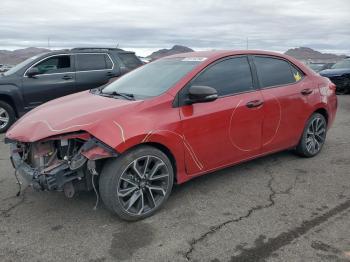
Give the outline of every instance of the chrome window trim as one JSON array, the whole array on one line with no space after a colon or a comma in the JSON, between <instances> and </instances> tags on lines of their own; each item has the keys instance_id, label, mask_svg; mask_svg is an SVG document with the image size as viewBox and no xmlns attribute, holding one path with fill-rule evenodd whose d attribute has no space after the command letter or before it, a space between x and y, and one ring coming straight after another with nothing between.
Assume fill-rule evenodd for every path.
<instances>
[{"instance_id":1,"label":"chrome window trim","mask_svg":"<svg viewBox=\"0 0 350 262\"><path fill-rule=\"evenodd\" d=\"M57 54L51 55L41 59L37 62L32 65L24 72L23 77L24 77L28 78L27 74L26 76L27 71L41 62L52 57L58 56L62 56L66 55L70 56L80 54L106 54L112 63L112 68L110 69L103 69L93 70L75 71L58 73L40 74L36 76L54 75L64 74L75 73L87 72L100 71L104 71L113 70L115 65L111 57L108 53L63 53L61 54Z\"/></svg>"},{"instance_id":2,"label":"chrome window trim","mask_svg":"<svg viewBox=\"0 0 350 262\"><path fill-rule=\"evenodd\" d=\"M111 60L111 56L107 53L74 53L74 55L85 54L102 54L107 55L110 60L112 63L112 68L108 69L103 69L87 70L83 70L75 71L76 73L87 72L100 71L104 71L113 70L115 65L112 59Z\"/></svg>"}]
</instances>

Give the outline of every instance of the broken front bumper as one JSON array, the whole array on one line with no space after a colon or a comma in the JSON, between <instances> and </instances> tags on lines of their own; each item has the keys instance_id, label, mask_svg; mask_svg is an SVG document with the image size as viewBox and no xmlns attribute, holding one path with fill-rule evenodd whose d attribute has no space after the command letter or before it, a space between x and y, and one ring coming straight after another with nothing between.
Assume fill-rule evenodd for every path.
<instances>
[{"instance_id":1,"label":"broken front bumper","mask_svg":"<svg viewBox=\"0 0 350 262\"><path fill-rule=\"evenodd\" d=\"M71 170L68 164L64 162L56 166L48 171L40 171L35 168L33 168L24 161L23 160L18 152L16 144L12 142L11 146L11 157L10 155L11 162L17 173L20 174L23 179L37 189L48 190L57 190L62 191L64 184L80 177L84 177L83 173L76 170Z\"/></svg>"}]
</instances>

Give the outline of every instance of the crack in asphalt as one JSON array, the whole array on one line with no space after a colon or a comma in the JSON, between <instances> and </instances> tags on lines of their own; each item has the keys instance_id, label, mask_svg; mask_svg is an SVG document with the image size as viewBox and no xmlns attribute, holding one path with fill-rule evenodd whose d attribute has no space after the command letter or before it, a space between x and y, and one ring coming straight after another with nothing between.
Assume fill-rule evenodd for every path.
<instances>
[{"instance_id":1,"label":"crack in asphalt","mask_svg":"<svg viewBox=\"0 0 350 262\"><path fill-rule=\"evenodd\" d=\"M21 191L21 195L17 197L18 196L15 196L11 197L5 199L7 200L13 198L20 198L20 200L12 205L11 205L6 209L0 209L0 216L5 217L7 217L10 211L11 211L19 206L24 203L25 199L25 194L26 190L25 189Z\"/></svg>"},{"instance_id":2,"label":"crack in asphalt","mask_svg":"<svg viewBox=\"0 0 350 262\"><path fill-rule=\"evenodd\" d=\"M256 246L249 248L241 248L241 253L236 256L232 256L230 261L233 262L261 261L264 261L272 255L276 251L285 246L289 244L294 240L301 237L307 233L315 227L325 222L330 218L350 208L350 199L349 199L323 214L310 220L306 220L300 225L285 232L283 232L275 237L269 238L266 242L260 241L256 241Z\"/></svg>"},{"instance_id":3,"label":"crack in asphalt","mask_svg":"<svg viewBox=\"0 0 350 262\"><path fill-rule=\"evenodd\" d=\"M274 197L277 195L282 194L290 194L291 191L295 186L299 177L299 173L295 177L294 183L285 190L281 191L277 191L273 188L272 184L274 180L274 178L272 173L267 167L265 168L270 177L269 182L268 180L267 186L269 189L271 193L269 195L268 200L268 204L255 206L248 210L245 215L243 215L237 218L230 219L210 228L210 230L204 233L198 238L194 239L189 243L190 247L184 255L187 260L190 261L191 259L191 255L194 250L196 245L200 242L207 238L210 235L214 234L222 228L227 225L231 223L235 223L239 222L244 219L248 218L255 212L264 209L269 208L275 205Z\"/></svg>"}]
</instances>

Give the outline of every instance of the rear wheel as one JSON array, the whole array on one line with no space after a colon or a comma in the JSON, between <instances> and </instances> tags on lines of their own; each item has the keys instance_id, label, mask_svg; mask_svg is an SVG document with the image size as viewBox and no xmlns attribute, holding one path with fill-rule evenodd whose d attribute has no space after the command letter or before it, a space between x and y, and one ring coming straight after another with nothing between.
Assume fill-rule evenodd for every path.
<instances>
[{"instance_id":1,"label":"rear wheel","mask_svg":"<svg viewBox=\"0 0 350 262\"><path fill-rule=\"evenodd\" d=\"M114 212L123 219L133 221L147 217L155 213L166 201L170 195L173 184L174 176L172 166L168 158L164 153L157 149L149 146L140 146L115 159L109 160L102 170L99 185L101 197L107 208Z\"/></svg>"},{"instance_id":2,"label":"rear wheel","mask_svg":"<svg viewBox=\"0 0 350 262\"><path fill-rule=\"evenodd\" d=\"M7 131L14 122L15 120L15 113L12 107L7 103L3 101L0 101L0 133L3 133Z\"/></svg>"},{"instance_id":3,"label":"rear wheel","mask_svg":"<svg viewBox=\"0 0 350 262\"><path fill-rule=\"evenodd\" d=\"M304 157L312 157L318 154L321 150L324 144L326 137L327 128L327 124L326 120L324 116L318 113L314 113L310 118L305 126L303 134L299 143L295 151L300 155Z\"/></svg>"},{"instance_id":4,"label":"rear wheel","mask_svg":"<svg viewBox=\"0 0 350 262\"><path fill-rule=\"evenodd\" d=\"M343 95L348 93L348 90L347 89L343 87L344 88L338 88L337 86L336 90L336 94L339 95Z\"/></svg>"}]
</instances>

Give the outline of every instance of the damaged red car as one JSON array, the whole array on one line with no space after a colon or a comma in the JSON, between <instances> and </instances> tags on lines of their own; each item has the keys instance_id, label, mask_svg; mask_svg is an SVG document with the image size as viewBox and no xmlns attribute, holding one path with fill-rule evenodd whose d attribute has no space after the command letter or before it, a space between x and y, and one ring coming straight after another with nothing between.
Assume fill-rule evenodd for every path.
<instances>
[{"instance_id":1,"label":"damaged red car","mask_svg":"<svg viewBox=\"0 0 350 262\"><path fill-rule=\"evenodd\" d=\"M6 135L6 142L11 144L11 159L16 171L37 189L63 191L70 198L79 190L96 190L107 208L126 220L137 220L151 215L159 209L167 199L175 183L180 184L195 177L245 161L282 150L293 149L301 156L312 157L319 153L325 141L327 131L334 121L337 105L335 86L327 79L315 73L291 57L272 52L246 51L223 51L195 52L170 56L145 65L103 87L59 98L36 108L18 120Z\"/></svg>"}]
</instances>

